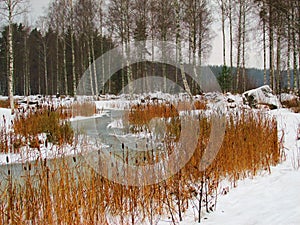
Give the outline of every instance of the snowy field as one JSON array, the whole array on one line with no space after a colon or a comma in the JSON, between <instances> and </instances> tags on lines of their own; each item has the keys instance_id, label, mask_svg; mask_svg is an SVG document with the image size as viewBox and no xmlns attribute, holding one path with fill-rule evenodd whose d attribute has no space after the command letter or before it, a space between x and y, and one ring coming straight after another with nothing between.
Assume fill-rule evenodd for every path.
<instances>
[{"instance_id":1,"label":"snowy field","mask_svg":"<svg viewBox=\"0 0 300 225\"><path fill-rule=\"evenodd\" d=\"M239 181L236 188L230 186L224 181L220 186L219 194L223 188L227 189L228 193L218 195L216 211L209 213L203 213L201 224L245 224L250 225L259 224L263 225L268 224L300 224L300 159L300 138L298 133L300 122L300 114L296 114L286 109L277 109L265 112L277 118L279 135L279 138L283 138L283 142L286 156L286 160L279 165L271 168L271 175L266 171L262 171L260 175L253 178L249 178ZM18 155L8 154L0 154L0 164L6 164L8 156L10 159L10 163L20 163L26 160L34 160L38 157L46 158L50 158L59 156L59 152L54 151L56 146L51 146L51 152L45 147L39 152L34 152L24 158L24 152ZM126 96L120 97L116 97L112 99L104 95L101 99L97 99L96 104L99 114L95 117L100 117L104 115L106 109L124 109L129 107L133 102L128 100ZM197 219L197 209L191 205L189 209L185 214L182 222L177 223L182 225L189 224L198 224ZM213 104L214 101L224 101L229 98L234 100L229 104L235 104L242 107L242 100L241 96L217 96L213 94L207 96ZM5 129L9 129L9 125L12 118L10 110L0 108L0 127L7 125ZM172 224L171 218L162 218L158 224L165 225ZM76 154L81 151L70 147L66 154ZM122 126L122 121L114 121L109 125L112 127ZM65 102L56 102L56 104L69 104L72 99L69 99ZM156 94L150 98L162 98L161 94ZM175 100L171 95L163 98L169 98L168 100ZM139 101L146 97L144 96L139 96ZM72 120L81 120L87 118L76 118ZM186 96L179 96L183 101ZM228 104L228 108L232 106Z\"/></svg>"}]
</instances>

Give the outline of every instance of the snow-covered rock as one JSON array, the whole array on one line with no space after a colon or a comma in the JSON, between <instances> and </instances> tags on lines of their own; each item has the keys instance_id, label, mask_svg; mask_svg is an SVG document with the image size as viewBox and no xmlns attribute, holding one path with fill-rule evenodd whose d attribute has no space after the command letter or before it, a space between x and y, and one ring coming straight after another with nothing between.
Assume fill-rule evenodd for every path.
<instances>
[{"instance_id":1,"label":"snow-covered rock","mask_svg":"<svg viewBox=\"0 0 300 225\"><path fill-rule=\"evenodd\" d=\"M278 98L272 93L272 89L267 85L252 90L250 90L242 94L244 102L244 104L248 104L250 107L254 108L258 108L267 107L270 109L276 109L281 108L281 104Z\"/></svg>"},{"instance_id":2,"label":"snow-covered rock","mask_svg":"<svg viewBox=\"0 0 300 225\"><path fill-rule=\"evenodd\" d=\"M292 94L282 93L280 96L280 100L282 105L286 108L290 108L294 111L298 111L300 109L298 109L300 105L300 100L298 96Z\"/></svg>"},{"instance_id":3,"label":"snow-covered rock","mask_svg":"<svg viewBox=\"0 0 300 225\"><path fill-rule=\"evenodd\" d=\"M280 98L281 102L290 101L299 99L299 97L293 94L283 93L280 95Z\"/></svg>"},{"instance_id":4,"label":"snow-covered rock","mask_svg":"<svg viewBox=\"0 0 300 225\"><path fill-rule=\"evenodd\" d=\"M238 107L242 107L243 105L243 98L239 95L233 95L233 94L229 92L225 94L227 105L229 108L234 109Z\"/></svg>"}]
</instances>

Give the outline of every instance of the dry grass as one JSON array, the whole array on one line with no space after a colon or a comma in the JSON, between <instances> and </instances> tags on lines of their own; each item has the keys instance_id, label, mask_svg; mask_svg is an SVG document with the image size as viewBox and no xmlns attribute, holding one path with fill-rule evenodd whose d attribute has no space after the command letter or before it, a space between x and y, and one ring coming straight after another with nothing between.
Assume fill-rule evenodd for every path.
<instances>
[{"instance_id":1,"label":"dry grass","mask_svg":"<svg viewBox=\"0 0 300 225\"><path fill-rule=\"evenodd\" d=\"M262 171L270 171L271 166L280 163L282 155L282 151L279 146L277 132L277 125L275 120L260 114L255 114L251 111L245 111L238 115L230 115L226 125L226 132L223 144L214 162L204 171L199 171L198 167L208 142L211 128L211 119L201 115L198 120L201 130L196 150L187 165L171 178L158 184L140 187L123 186L105 179L78 160L67 159L57 159L50 162L44 161L39 163L39 169L29 172L23 177L18 177L19 182L13 182L11 175L7 175L7 182L3 186L0 198L0 224L31 224L139 224L143 223L154 224L161 215L166 215L174 222L179 221L186 210L191 207L191 200L195 203L199 212L204 210L210 212L216 207L219 183L224 179L229 179L234 187L239 179L255 176ZM130 122L140 126L156 117L164 117L178 118L178 112L169 105L135 106L129 114ZM171 145L166 144L167 151L172 151ZM179 157L186 157L182 153ZM167 139L171 142L177 140Z\"/></svg>"},{"instance_id":2,"label":"dry grass","mask_svg":"<svg viewBox=\"0 0 300 225\"><path fill-rule=\"evenodd\" d=\"M194 106L196 110L206 110L207 108L207 102L202 100L198 100L194 102Z\"/></svg>"},{"instance_id":3,"label":"dry grass","mask_svg":"<svg viewBox=\"0 0 300 225\"><path fill-rule=\"evenodd\" d=\"M294 112L296 113L300 113L300 102L298 98L293 98L293 99L285 101L283 101L281 102L284 107L290 109Z\"/></svg>"},{"instance_id":4,"label":"dry grass","mask_svg":"<svg viewBox=\"0 0 300 225\"><path fill-rule=\"evenodd\" d=\"M299 170L300 168L300 149L297 145L297 147L296 151L293 151L292 157L291 162L292 160L292 165L295 170ZM300 124L298 126L297 135L297 139L299 142L300 138Z\"/></svg>"},{"instance_id":5,"label":"dry grass","mask_svg":"<svg viewBox=\"0 0 300 225\"><path fill-rule=\"evenodd\" d=\"M9 133L5 128L1 128L3 129L0 129L0 153L6 153L10 151L9 137L10 137Z\"/></svg>"},{"instance_id":6,"label":"dry grass","mask_svg":"<svg viewBox=\"0 0 300 225\"><path fill-rule=\"evenodd\" d=\"M184 101L180 101L176 103L174 103L174 105L178 111L196 110L206 110L207 108L207 101L203 100L195 100L197 101L193 101L192 105L190 102Z\"/></svg>"},{"instance_id":7,"label":"dry grass","mask_svg":"<svg viewBox=\"0 0 300 225\"><path fill-rule=\"evenodd\" d=\"M130 123L137 125L143 125L148 124L151 120L151 119L159 117L160 118L164 118L175 117L179 116L178 112L174 105L170 104L152 104L148 103L150 104L138 105L132 106L128 117Z\"/></svg>"},{"instance_id":8,"label":"dry grass","mask_svg":"<svg viewBox=\"0 0 300 225\"><path fill-rule=\"evenodd\" d=\"M0 100L0 108L10 108L10 104L9 100Z\"/></svg>"},{"instance_id":9,"label":"dry grass","mask_svg":"<svg viewBox=\"0 0 300 225\"><path fill-rule=\"evenodd\" d=\"M49 142L59 146L66 144L72 144L74 133L68 121L67 120L73 117L79 116L83 116L87 117L96 114L96 105L92 102L77 102L68 107L67 106L55 108L54 106L42 107L35 109L22 109L16 110L16 116L12 126L14 132L2 128L0 131L0 152L6 153L10 152L15 153L19 153L21 148L28 145L31 148L39 149L43 141L39 137L40 134L46 134L47 136L46 142ZM9 101L0 101L2 107L9 106Z\"/></svg>"},{"instance_id":10,"label":"dry grass","mask_svg":"<svg viewBox=\"0 0 300 225\"><path fill-rule=\"evenodd\" d=\"M94 102L85 101L83 102L76 102L71 105L72 106L67 106L59 107L60 114L60 118L63 119L68 119L73 118L78 116L87 117L93 116L93 115L97 113L97 111L96 106Z\"/></svg>"},{"instance_id":11,"label":"dry grass","mask_svg":"<svg viewBox=\"0 0 300 225\"><path fill-rule=\"evenodd\" d=\"M61 120L59 112L50 107L49 108L45 107L45 108L38 109L35 111L30 110L25 113L22 112L17 114L12 124L13 132L11 130L10 132L3 130L1 131L0 142L0 152L8 153L7 152L19 153L21 148L25 146L29 146L31 148L39 149L42 142L39 137L40 134L46 134L47 136L46 142L50 142L59 146L66 144L73 144L73 137L74 133L69 122Z\"/></svg>"},{"instance_id":12,"label":"dry grass","mask_svg":"<svg viewBox=\"0 0 300 225\"><path fill-rule=\"evenodd\" d=\"M300 106L296 107L292 107L291 110L295 113L300 113Z\"/></svg>"},{"instance_id":13,"label":"dry grass","mask_svg":"<svg viewBox=\"0 0 300 225\"><path fill-rule=\"evenodd\" d=\"M6 100L0 100L0 108L10 108L10 103L8 99ZM15 108L17 108L17 104L15 101Z\"/></svg>"}]
</instances>

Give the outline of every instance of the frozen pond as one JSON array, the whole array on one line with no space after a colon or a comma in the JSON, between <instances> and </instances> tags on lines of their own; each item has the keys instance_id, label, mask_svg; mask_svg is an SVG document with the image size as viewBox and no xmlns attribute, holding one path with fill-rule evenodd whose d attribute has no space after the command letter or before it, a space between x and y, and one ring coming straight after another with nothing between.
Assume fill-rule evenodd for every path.
<instances>
[{"instance_id":1,"label":"frozen pond","mask_svg":"<svg viewBox=\"0 0 300 225\"><path fill-rule=\"evenodd\" d=\"M85 149L87 155L66 156L62 158L50 159L23 163L3 165L0 166L0 179L5 183L6 178L9 176L14 179L19 179L29 174L33 176L37 175L39 170L44 167L41 165L47 165L50 169L62 161L68 164L68 167L78 169L79 167L82 169L86 168L91 162L86 161L87 158L93 158L96 164L98 159L97 155L97 151L106 151L123 161L126 156L128 161L136 163L143 159L145 162L145 152L152 152L160 150L160 142L155 142L159 139L151 137L146 134L130 134L128 127L124 129L122 122L124 111L120 110L106 110L103 116L99 117L77 120L70 122L76 134L77 133L86 135L91 142L94 143L92 152L90 149ZM119 120L121 124L117 124Z\"/></svg>"},{"instance_id":2,"label":"frozen pond","mask_svg":"<svg viewBox=\"0 0 300 225\"><path fill-rule=\"evenodd\" d=\"M47 165L51 169L58 163L63 160L70 168L75 167L79 167L83 168L87 166L85 162L85 158L80 155L75 156L68 156L61 158L35 161L31 162L10 164L0 166L0 179L3 183L9 175L14 179L18 179L30 174L31 175L36 175L38 170L39 170L43 167L40 165ZM104 140L108 141L104 144L108 146L113 144L116 146L118 145L112 135L109 134L109 130L107 128L108 125L114 117L118 117L122 115L122 111L113 111L115 112L108 111L108 113L102 117L73 121L71 124L74 130L85 134L92 140L99 144Z\"/></svg>"}]
</instances>

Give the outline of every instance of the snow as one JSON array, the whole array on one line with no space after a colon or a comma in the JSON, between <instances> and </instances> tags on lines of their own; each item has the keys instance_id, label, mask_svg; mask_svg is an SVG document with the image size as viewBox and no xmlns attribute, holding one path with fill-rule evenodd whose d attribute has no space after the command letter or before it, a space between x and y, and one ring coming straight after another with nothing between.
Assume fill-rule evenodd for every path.
<instances>
[{"instance_id":1,"label":"snow","mask_svg":"<svg viewBox=\"0 0 300 225\"><path fill-rule=\"evenodd\" d=\"M286 161L279 165L271 168L271 175L265 172L258 176L240 181L236 188L232 188L227 195L218 195L217 210L208 214L203 212L201 224L213 225L218 224L227 225L236 225L245 224L254 225L277 224L300 224L300 170L295 169L293 165L296 159L300 160L299 140L297 142L298 127L300 123L300 115L284 109L270 111L269 113L277 118L278 123L279 137L284 134L284 146L286 150ZM180 225L189 225L198 224L197 217L196 209L189 209ZM171 220L163 220L157 224L164 225L171 224ZM222 182L220 189L227 187L226 182Z\"/></svg>"},{"instance_id":2,"label":"snow","mask_svg":"<svg viewBox=\"0 0 300 225\"><path fill-rule=\"evenodd\" d=\"M156 100L159 102L175 102L187 100L190 97L184 93L179 93L175 95L171 95L167 93L157 92L136 95L138 94L129 95L127 94L123 94L117 97L114 95L110 95L100 96L101 101L95 101L97 109L117 109L122 110L130 108L131 105L135 104L140 103L143 101L152 102Z\"/></svg>"},{"instance_id":3,"label":"snow","mask_svg":"<svg viewBox=\"0 0 300 225\"><path fill-rule=\"evenodd\" d=\"M75 147L68 145L64 145L60 147L53 145L49 142L47 147L43 144L41 144L40 149L33 149L28 147L24 147L20 149L20 154L14 154L10 153L6 154L0 154L0 165L13 164L21 163L30 162L42 159L51 159L66 156L74 156L80 154L85 153L85 149L80 146L81 143L85 143L85 140L83 136L80 136L78 141L79 143L77 147ZM40 141L41 140L45 140L47 135L43 134L39 136ZM94 149L95 151L94 145L91 141L88 145L89 149Z\"/></svg>"},{"instance_id":4,"label":"snow","mask_svg":"<svg viewBox=\"0 0 300 225\"><path fill-rule=\"evenodd\" d=\"M123 121L122 119L117 119L119 120L113 120L107 127L107 128L116 129L122 129L124 128Z\"/></svg>"},{"instance_id":5,"label":"snow","mask_svg":"<svg viewBox=\"0 0 300 225\"><path fill-rule=\"evenodd\" d=\"M4 125L6 125L6 129L7 129L11 122L12 116L11 109L0 108L0 129L3 128Z\"/></svg>"},{"instance_id":6,"label":"snow","mask_svg":"<svg viewBox=\"0 0 300 225\"><path fill-rule=\"evenodd\" d=\"M281 104L277 97L278 96L273 95L272 93L272 89L267 85L255 89L251 90L250 90L246 92L242 95L245 101L249 101L251 99L252 102L249 102L249 104L255 104L255 106L262 104L263 105L275 106L276 108L280 108L281 106Z\"/></svg>"},{"instance_id":7,"label":"snow","mask_svg":"<svg viewBox=\"0 0 300 225\"><path fill-rule=\"evenodd\" d=\"M9 97L5 96L0 95L0 101L4 101L8 99L8 98Z\"/></svg>"},{"instance_id":8,"label":"snow","mask_svg":"<svg viewBox=\"0 0 300 225\"><path fill-rule=\"evenodd\" d=\"M227 194L218 196L216 211L209 213L203 212L201 223L210 225L215 224L237 224L259 225L272 224L300 224L300 169L297 170L297 161L300 162L300 141L298 140L298 131L300 123L300 114L296 114L286 109L267 111L267 113L277 118L278 124L279 139L283 134L284 147L286 155L286 160L279 165L271 168L271 175L264 171L258 176L239 181L236 188L230 188ZM21 163L27 160L35 160L41 158L51 158L59 156L59 154L72 155L79 153L80 149L69 146L59 149L55 146L41 146L41 151L35 150L28 154L28 149L24 149L23 154L0 154L0 164L7 164L7 156L10 163L15 162ZM100 117L107 114L105 109L125 109L142 99L155 97L161 99L166 99L171 101L177 98L183 99L187 96L168 96L161 93L155 93L155 94L140 96L138 101L131 101L128 96L115 97L117 96L106 96L100 101L96 101L97 109L101 111ZM217 93L211 93L204 96L213 104L220 101L232 103L231 100L240 107L242 104L242 96L228 93L224 96ZM182 222L176 223L182 225L189 225L198 224L197 219L197 209L190 203L190 207L185 214ZM0 129L3 124L3 115L9 122L12 118L10 109L0 109ZM113 120L108 126L108 128L123 128L122 120ZM163 225L173 224L171 220L167 218L162 218L158 224ZM220 189L229 187L225 180L220 186ZM78 117L72 121L87 119ZM279 103L273 99L271 103ZM58 100L56 100L58 105L62 103ZM256 95L262 97L260 93ZM67 101L73 101L72 99L68 99ZM236 110L240 110L238 106ZM253 93L256 91L249 91ZM129 138L125 136L122 138Z\"/></svg>"},{"instance_id":9,"label":"snow","mask_svg":"<svg viewBox=\"0 0 300 225\"><path fill-rule=\"evenodd\" d=\"M282 93L280 96L280 100L283 102L287 101L291 101L295 99L297 99L299 98L295 95L294 94Z\"/></svg>"},{"instance_id":10,"label":"snow","mask_svg":"<svg viewBox=\"0 0 300 225\"><path fill-rule=\"evenodd\" d=\"M208 219L202 223L205 224L299 224L300 220L300 205L299 207L300 197L299 193L300 187L300 175L298 171L289 170L282 166L277 167L279 168L273 168L272 175L261 177L257 177L253 179L248 179L240 182L237 188L233 190L227 195L220 198L218 202L217 211L208 216Z\"/></svg>"},{"instance_id":11,"label":"snow","mask_svg":"<svg viewBox=\"0 0 300 225\"><path fill-rule=\"evenodd\" d=\"M74 117L68 120L71 122L86 120L95 119L100 118L104 116L109 116L108 111L106 110L100 110L102 111L98 111L100 112L94 115L89 117L79 116Z\"/></svg>"}]
</instances>

